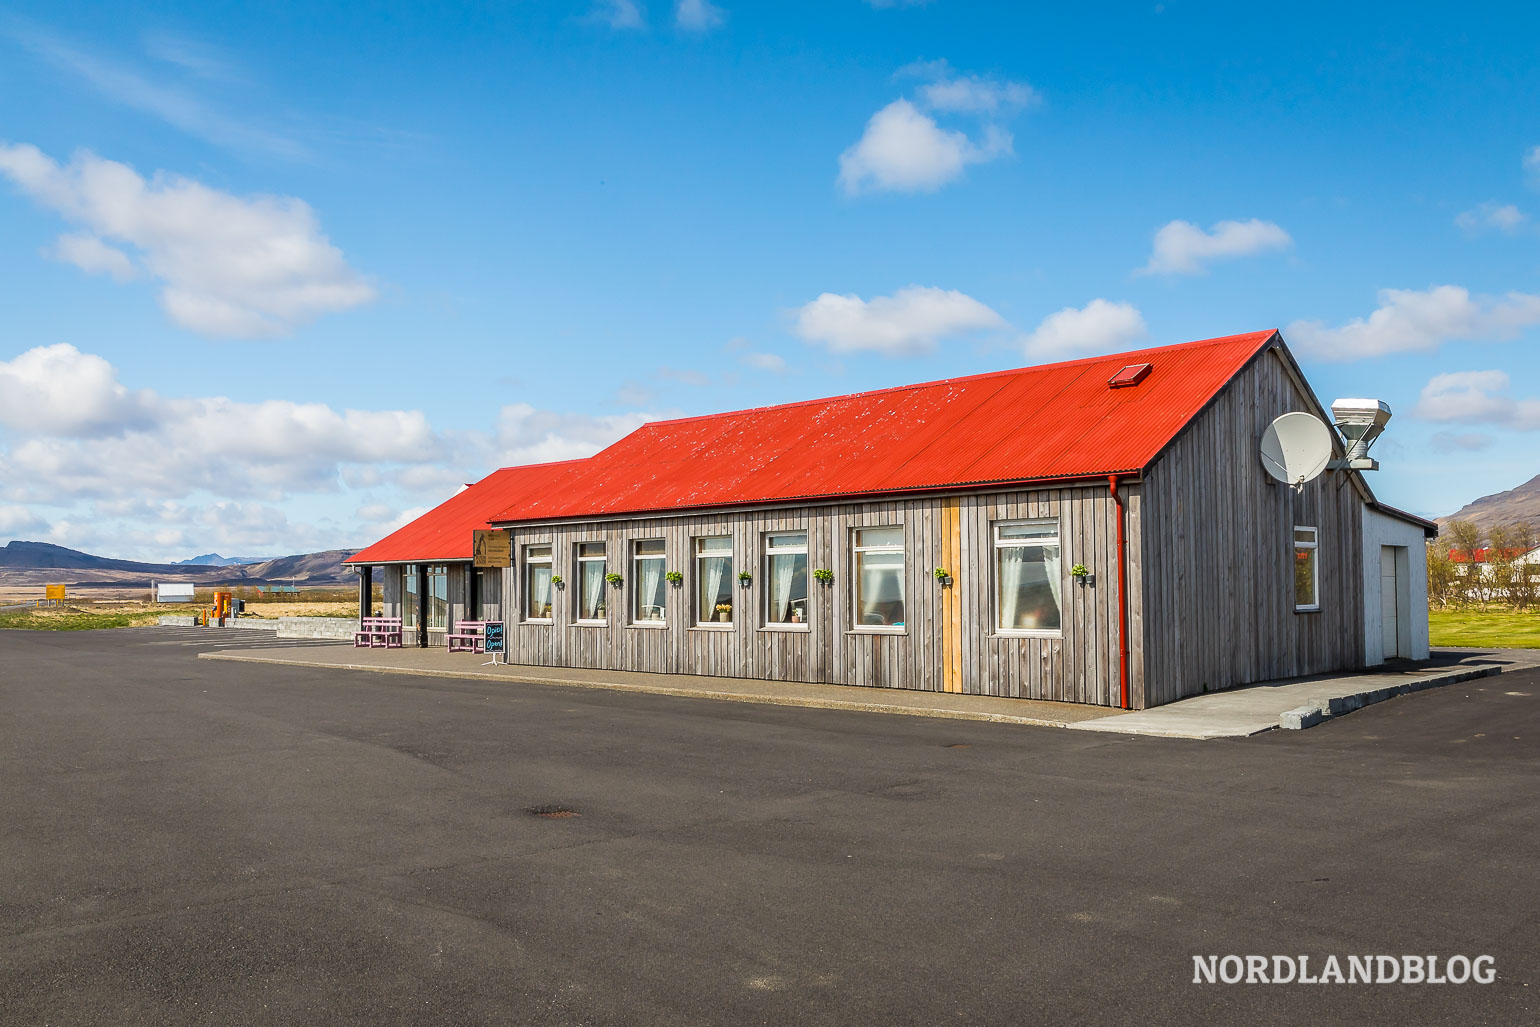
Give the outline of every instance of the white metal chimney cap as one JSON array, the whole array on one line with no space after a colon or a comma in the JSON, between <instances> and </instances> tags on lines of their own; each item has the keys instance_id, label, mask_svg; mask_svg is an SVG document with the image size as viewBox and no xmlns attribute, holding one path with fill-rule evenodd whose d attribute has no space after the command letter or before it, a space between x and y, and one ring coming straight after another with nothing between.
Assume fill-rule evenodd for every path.
<instances>
[{"instance_id":1,"label":"white metal chimney cap","mask_svg":"<svg viewBox=\"0 0 1540 1027\"><path fill-rule=\"evenodd\" d=\"M1361 398L1343 398L1332 401L1331 411L1336 424L1372 425L1382 427L1391 419L1391 410L1388 404L1382 400Z\"/></svg>"}]
</instances>

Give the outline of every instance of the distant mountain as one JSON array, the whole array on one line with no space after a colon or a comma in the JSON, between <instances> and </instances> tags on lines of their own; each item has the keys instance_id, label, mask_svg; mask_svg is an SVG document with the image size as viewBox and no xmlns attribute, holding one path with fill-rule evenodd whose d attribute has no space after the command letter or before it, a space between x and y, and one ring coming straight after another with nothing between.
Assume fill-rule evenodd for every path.
<instances>
[{"instance_id":1,"label":"distant mountain","mask_svg":"<svg viewBox=\"0 0 1540 1027\"><path fill-rule=\"evenodd\" d=\"M191 581L201 585L223 584L238 585L275 583L306 585L341 585L357 581L352 570L341 563L358 550L336 550L290 556L239 565L217 565L205 563L180 563L156 564L105 558L47 543L14 540L0 550L0 580L15 583L57 582L64 578L66 583L148 583L153 580Z\"/></svg>"},{"instance_id":2,"label":"distant mountain","mask_svg":"<svg viewBox=\"0 0 1540 1027\"><path fill-rule=\"evenodd\" d=\"M1516 488L1476 499L1451 515L1436 519L1441 526L1455 520L1472 521L1485 532L1496 526L1508 526L1526 521L1540 529L1540 474Z\"/></svg>"},{"instance_id":3,"label":"distant mountain","mask_svg":"<svg viewBox=\"0 0 1540 1027\"><path fill-rule=\"evenodd\" d=\"M25 541L12 541L4 549L0 549L0 567L23 569L56 569L150 571L174 572L173 565L158 565L99 557L48 543Z\"/></svg>"},{"instance_id":4,"label":"distant mountain","mask_svg":"<svg viewBox=\"0 0 1540 1027\"><path fill-rule=\"evenodd\" d=\"M195 565L200 566L238 566L263 562L264 558L242 557L223 557L216 553L210 553L179 561L173 561L174 565L181 566Z\"/></svg>"}]
</instances>

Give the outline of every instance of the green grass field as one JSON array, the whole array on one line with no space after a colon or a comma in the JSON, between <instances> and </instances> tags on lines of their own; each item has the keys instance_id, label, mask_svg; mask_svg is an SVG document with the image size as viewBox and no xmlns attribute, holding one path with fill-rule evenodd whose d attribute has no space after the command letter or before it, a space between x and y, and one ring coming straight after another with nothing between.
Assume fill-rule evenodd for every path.
<instances>
[{"instance_id":1,"label":"green grass field","mask_svg":"<svg viewBox=\"0 0 1540 1027\"><path fill-rule=\"evenodd\" d=\"M1430 643L1432 647L1450 646L1516 648L1540 648L1540 613L1517 613L1507 610L1436 610L1430 611Z\"/></svg>"},{"instance_id":2,"label":"green grass field","mask_svg":"<svg viewBox=\"0 0 1540 1027\"><path fill-rule=\"evenodd\" d=\"M13 611L0 613L0 629L45 630L86 630L142 626L155 623L157 615L137 613L97 613L74 610L38 610L34 611Z\"/></svg>"}]
</instances>

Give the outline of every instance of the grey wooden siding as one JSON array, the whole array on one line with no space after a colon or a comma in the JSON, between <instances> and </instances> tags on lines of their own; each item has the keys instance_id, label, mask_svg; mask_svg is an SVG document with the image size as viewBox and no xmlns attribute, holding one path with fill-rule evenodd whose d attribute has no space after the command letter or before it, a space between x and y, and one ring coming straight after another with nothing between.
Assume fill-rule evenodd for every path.
<instances>
[{"instance_id":1,"label":"grey wooden siding","mask_svg":"<svg viewBox=\"0 0 1540 1027\"><path fill-rule=\"evenodd\" d=\"M1133 619L1143 643L1145 686L1149 706L1240 684L1357 667L1362 654L1361 497L1347 472L1327 472L1298 493L1270 478L1260 466L1257 443L1270 421L1283 412L1316 409L1291 376L1277 348L1262 352L1147 470L1139 525L1141 556L1129 561L1142 575L1143 601ZM1294 612L1293 531L1295 524L1319 528L1319 612Z\"/></svg>"},{"instance_id":2,"label":"grey wooden siding","mask_svg":"<svg viewBox=\"0 0 1540 1027\"><path fill-rule=\"evenodd\" d=\"M396 565L387 565L381 569L380 578L383 595L380 616L393 617L402 617L402 576L401 567Z\"/></svg>"},{"instance_id":3,"label":"grey wooden siding","mask_svg":"<svg viewBox=\"0 0 1540 1027\"><path fill-rule=\"evenodd\" d=\"M922 498L795 509L753 510L513 529L516 568L503 575L502 600L511 662L532 665L762 678L1114 704L1119 701L1116 572L1116 506L1104 481L1080 487ZM1060 638L1000 636L994 630L992 523L997 520L1054 516L1060 520L1063 630ZM861 526L904 526L906 629L901 635L854 630L852 532ZM792 530L809 532L809 567L833 570L833 584L809 583L809 621L802 630L764 628L764 534ZM750 588L737 587L732 627L695 626L693 538L729 534L734 540L734 573L747 568L754 577ZM683 586L668 588L666 628L629 625L630 542L644 538L665 538L668 569L684 573ZM605 624L576 625L576 545L593 540L606 543L607 569L623 575L623 586L609 589ZM530 544L552 544L555 570L568 585L555 593L554 624L523 622L523 551ZM1079 561L1097 575L1094 587L1077 587L1068 570ZM1139 485L1124 486L1131 531L1140 514ZM953 572L953 587L943 588L932 574L938 566ZM1130 576L1130 610L1139 607L1138 574ZM1135 643L1131 668L1142 658Z\"/></svg>"}]
</instances>

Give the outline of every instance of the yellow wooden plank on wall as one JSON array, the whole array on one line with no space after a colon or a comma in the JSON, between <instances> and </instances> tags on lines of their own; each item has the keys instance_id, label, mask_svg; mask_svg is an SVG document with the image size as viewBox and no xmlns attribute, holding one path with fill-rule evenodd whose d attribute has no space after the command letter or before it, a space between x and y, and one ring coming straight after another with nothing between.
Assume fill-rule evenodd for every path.
<instances>
[{"instance_id":1,"label":"yellow wooden plank on wall","mask_svg":"<svg viewBox=\"0 0 1540 1027\"><path fill-rule=\"evenodd\" d=\"M954 693L963 691L962 670L962 647L963 643L960 576L967 572L962 566L960 501L956 498L947 498L942 504L942 553L945 568L952 574L952 587L942 588L943 686L945 692Z\"/></svg>"}]
</instances>

